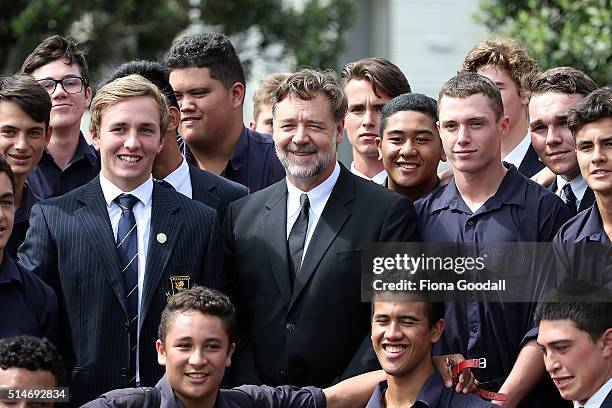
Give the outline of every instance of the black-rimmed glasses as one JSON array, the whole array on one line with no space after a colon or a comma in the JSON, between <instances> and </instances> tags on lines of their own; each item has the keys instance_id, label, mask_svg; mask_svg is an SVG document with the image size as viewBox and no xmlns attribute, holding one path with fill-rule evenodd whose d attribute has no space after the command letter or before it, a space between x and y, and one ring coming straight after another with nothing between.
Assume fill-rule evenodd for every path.
<instances>
[{"instance_id":1,"label":"black-rimmed glasses","mask_svg":"<svg viewBox=\"0 0 612 408\"><path fill-rule=\"evenodd\" d=\"M65 92L71 94L76 94L81 92L85 83L85 79L82 77L67 77L60 80L50 79L50 78L38 80L39 84L51 95L56 90L57 84L61 84L62 87Z\"/></svg>"}]
</instances>

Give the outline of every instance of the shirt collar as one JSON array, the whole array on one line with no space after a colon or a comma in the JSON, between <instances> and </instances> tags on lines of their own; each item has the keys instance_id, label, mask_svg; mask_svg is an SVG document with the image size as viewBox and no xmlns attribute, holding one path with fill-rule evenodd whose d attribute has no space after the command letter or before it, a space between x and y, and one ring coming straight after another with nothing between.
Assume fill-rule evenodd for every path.
<instances>
[{"instance_id":1,"label":"shirt collar","mask_svg":"<svg viewBox=\"0 0 612 408\"><path fill-rule=\"evenodd\" d=\"M0 265L0 283L7 283L13 280L15 280L23 284L21 274L16 264L9 255L8 251L4 250L4 253L2 261Z\"/></svg>"},{"instance_id":2,"label":"shirt collar","mask_svg":"<svg viewBox=\"0 0 612 408\"><path fill-rule=\"evenodd\" d=\"M425 404L429 407L437 407L438 405L441 393L444 386L438 373L434 371L429 377L421 389L417 397L416 401L419 401Z\"/></svg>"},{"instance_id":3,"label":"shirt collar","mask_svg":"<svg viewBox=\"0 0 612 408\"><path fill-rule=\"evenodd\" d=\"M146 208L151 205L152 198L153 182L152 175L144 182L133 190L124 192L107 179L100 172L100 183L107 207L110 207L115 199L120 195L124 193L128 193L133 195L139 199L139 201L143 203Z\"/></svg>"},{"instance_id":4,"label":"shirt collar","mask_svg":"<svg viewBox=\"0 0 612 408\"><path fill-rule=\"evenodd\" d=\"M576 197L577 201L581 201L585 193L588 186L586 182L580 174L579 174L570 181L569 183L571 187L572 191ZM561 191L562 189L568 182L560 176L556 176L557 186L557 191Z\"/></svg>"},{"instance_id":5,"label":"shirt collar","mask_svg":"<svg viewBox=\"0 0 612 408\"><path fill-rule=\"evenodd\" d=\"M248 157L249 138L246 127L243 126L241 133L237 141L232 155L229 160L228 163L234 171L239 170L246 161Z\"/></svg>"},{"instance_id":6,"label":"shirt collar","mask_svg":"<svg viewBox=\"0 0 612 408\"><path fill-rule=\"evenodd\" d=\"M173 188L178 191L178 187L186 180L190 180L189 166L185 158L183 158L180 166L163 179L165 181L172 185Z\"/></svg>"},{"instance_id":7,"label":"shirt collar","mask_svg":"<svg viewBox=\"0 0 612 408\"><path fill-rule=\"evenodd\" d=\"M385 169L384 169L373 177L371 178L367 177L366 175L357 170L355 166L354 162L355 161L351 162L350 170L353 174L365 179L375 182L375 183L380 185L385 186L387 179L387 173Z\"/></svg>"},{"instance_id":8,"label":"shirt collar","mask_svg":"<svg viewBox=\"0 0 612 408\"><path fill-rule=\"evenodd\" d=\"M160 390L161 398L161 406L169 408L181 408L184 406L180 400L175 394L167 379L167 374L163 374L165 375L157 382L156 387Z\"/></svg>"},{"instance_id":9,"label":"shirt collar","mask_svg":"<svg viewBox=\"0 0 612 408\"><path fill-rule=\"evenodd\" d=\"M530 130L528 130L527 134L521 142L509 153L502 160L517 167L520 166L528 150L531 143L531 139Z\"/></svg>"},{"instance_id":10,"label":"shirt collar","mask_svg":"<svg viewBox=\"0 0 612 408\"><path fill-rule=\"evenodd\" d=\"M248 157L248 153L249 141L247 129L243 126L241 133L237 141L233 152L228 162L228 167L235 171L239 170L246 161ZM189 163L197 167L197 162L186 142L183 145L183 155L187 161ZM224 170L223 174L226 172Z\"/></svg>"},{"instance_id":11,"label":"shirt collar","mask_svg":"<svg viewBox=\"0 0 612 408\"><path fill-rule=\"evenodd\" d=\"M435 372L430 375L417 396L415 403L416 406L419 401L427 407L436 407L438 406L441 393L444 386L438 373ZM388 386L387 381L381 381L376 387L368 403L366 408L381 408L385 407L385 400L384 396Z\"/></svg>"},{"instance_id":12,"label":"shirt collar","mask_svg":"<svg viewBox=\"0 0 612 408\"><path fill-rule=\"evenodd\" d=\"M512 164L504 163L507 170L495 194L491 197L478 209L476 213L489 211L500 208L502 205L511 204L517 205L524 208L525 206L527 181L526 183L524 178ZM430 214L436 211L447 208L457 210L468 213L472 212L462 198L456 186L454 177L443 191L439 198L431 207Z\"/></svg>"},{"instance_id":13,"label":"shirt collar","mask_svg":"<svg viewBox=\"0 0 612 408\"><path fill-rule=\"evenodd\" d=\"M605 242L610 241L604 229L598 207L595 201L588 211L589 211L588 217L583 227L580 232L576 238L576 241L584 241Z\"/></svg>"},{"instance_id":14,"label":"shirt collar","mask_svg":"<svg viewBox=\"0 0 612 408\"><path fill-rule=\"evenodd\" d=\"M579 404L577 401L574 401L574 407L597 408L601 407L604 401L608 395L612 390L612 377L605 384L600 387L598 391L590 397L584 405Z\"/></svg>"},{"instance_id":15,"label":"shirt collar","mask_svg":"<svg viewBox=\"0 0 612 408\"><path fill-rule=\"evenodd\" d=\"M310 209L317 215L321 214L330 195L339 177L340 171L340 167L337 161L336 161L334 169L331 175L325 180L307 193L310 205ZM304 192L295 186L287 179L288 199L288 210L287 215L289 217L300 209L300 196Z\"/></svg>"},{"instance_id":16,"label":"shirt collar","mask_svg":"<svg viewBox=\"0 0 612 408\"><path fill-rule=\"evenodd\" d=\"M73 157L69 163L75 162L85 157L89 160L92 165L96 164L98 159L94 148L88 144L82 132L80 132L79 139L75 153Z\"/></svg>"},{"instance_id":17,"label":"shirt collar","mask_svg":"<svg viewBox=\"0 0 612 408\"><path fill-rule=\"evenodd\" d=\"M16 209L14 219L14 225L24 222L29 221L32 206L41 200L41 198L34 194L26 182L23 187L22 198L20 207Z\"/></svg>"}]
</instances>

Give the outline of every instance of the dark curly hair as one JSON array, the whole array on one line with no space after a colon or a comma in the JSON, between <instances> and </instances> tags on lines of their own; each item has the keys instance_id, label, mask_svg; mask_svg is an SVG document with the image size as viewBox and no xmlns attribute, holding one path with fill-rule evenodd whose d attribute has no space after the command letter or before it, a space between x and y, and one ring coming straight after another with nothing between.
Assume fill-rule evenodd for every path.
<instances>
[{"instance_id":1,"label":"dark curly hair","mask_svg":"<svg viewBox=\"0 0 612 408\"><path fill-rule=\"evenodd\" d=\"M221 33L206 32L188 35L178 38L173 43L167 55L167 65L172 70L190 68L208 68L210 71L210 76L215 79L220 81L227 90L235 83L239 82L246 86L244 70L241 62L234 48L228 38Z\"/></svg>"},{"instance_id":2,"label":"dark curly hair","mask_svg":"<svg viewBox=\"0 0 612 408\"><path fill-rule=\"evenodd\" d=\"M10 338L0 339L0 367L4 370L11 368L25 368L32 371L48 371L52 373L56 381L56 386L63 386L65 383L65 370L62 358L51 342L45 338L40 338L23 335Z\"/></svg>"}]
</instances>

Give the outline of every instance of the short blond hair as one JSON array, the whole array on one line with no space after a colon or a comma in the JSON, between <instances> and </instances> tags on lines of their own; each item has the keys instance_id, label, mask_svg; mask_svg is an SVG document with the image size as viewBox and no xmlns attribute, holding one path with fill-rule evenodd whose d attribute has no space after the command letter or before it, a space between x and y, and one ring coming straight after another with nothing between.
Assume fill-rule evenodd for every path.
<instances>
[{"instance_id":1,"label":"short blond hair","mask_svg":"<svg viewBox=\"0 0 612 408\"><path fill-rule=\"evenodd\" d=\"M257 91L253 94L254 114L254 119L256 122L262 109L262 105L272 105L275 93L280 83L291 75L290 73L274 73L264 77L260 82Z\"/></svg>"},{"instance_id":2,"label":"short blond hair","mask_svg":"<svg viewBox=\"0 0 612 408\"><path fill-rule=\"evenodd\" d=\"M92 101L90 110L91 114L90 127L90 133L99 133L102 117L102 113L104 109L127 99L144 96L153 98L159 107L160 119L160 134L162 138L167 130L169 112L167 100L158 87L140 75L132 74L115 80L102 87Z\"/></svg>"}]
</instances>

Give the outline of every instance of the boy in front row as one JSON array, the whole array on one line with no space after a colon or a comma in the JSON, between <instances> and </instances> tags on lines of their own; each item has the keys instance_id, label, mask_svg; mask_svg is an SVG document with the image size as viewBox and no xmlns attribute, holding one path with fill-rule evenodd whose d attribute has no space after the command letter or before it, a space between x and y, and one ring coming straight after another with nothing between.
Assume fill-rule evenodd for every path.
<instances>
[{"instance_id":1,"label":"boy in front row","mask_svg":"<svg viewBox=\"0 0 612 408\"><path fill-rule=\"evenodd\" d=\"M165 367L166 373L156 386L161 394L161 407L285 407L327 407L335 408L364 406L376 383L385 378L382 372L367 373L327 388L282 386L277 387L246 385L227 390L218 388L226 367L230 366L235 344L231 341L235 323L234 307L226 296L217 291L202 287L195 287L172 296L162 315L156 347L159 363ZM432 344L438 339L444 325L441 319L444 307L420 298L413 301L385 302L374 300L372 325L372 340L378 357L387 375L387 382L380 382L367 407L394 406L398 403L422 401L432 407L488 407L493 406L473 395L464 395L445 388L439 375L434 370L431 355ZM143 388L127 388L111 391L84 406L88 408L136 406L145 398Z\"/></svg>"}]
</instances>

